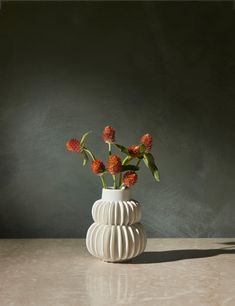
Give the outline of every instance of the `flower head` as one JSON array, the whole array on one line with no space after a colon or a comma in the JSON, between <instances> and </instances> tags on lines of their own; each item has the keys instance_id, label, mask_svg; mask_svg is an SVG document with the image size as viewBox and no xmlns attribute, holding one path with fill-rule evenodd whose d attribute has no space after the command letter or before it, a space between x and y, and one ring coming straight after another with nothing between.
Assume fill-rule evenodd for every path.
<instances>
[{"instance_id":1,"label":"flower head","mask_svg":"<svg viewBox=\"0 0 235 306\"><path fill-rule=\"evenodd\" d=\"M116 155L110 155L108 161L108 163L107 168L109 172L113 175L117 174L117 173L121 172L122 168L122 163L120 157Z\"/></svg>"},{"instance_id":2,"label":"flower head","mask_svg":"<svg viewBox=\"0 0 235 306\"><path fill-rule=\"evenodd\" d=\"M115 141L115 131L113 127L111 126L106 126L103 131L103 138L106 144L107 143L114 143Z\"/></svg>"},{"instance_id":3,"label":"flower head","mask_svg":"<svg viewBox=\"0 0 235 306\"><path fill-rule=\"evenodd\" d=\"M125 173L123 177L123 184L129 188L134 185L137 181L138 177L137 173L133 171L129 171Z\"/></svg>"},{"instance_id":4,"label":"flower head","mask_svg":"<svg viewBox=\"0 0 235 306\"><path fill-rule=\"evenodd\" d=\"M72 139L68 141L67 140L66 146L68 151L79 153L81 152L81 148L80 141L76 139Z\"/></svg>"},{"instance_id":5,"label":"flower head","mask_svg":"<svg viewBox=\"0 0 235 306\"><path fill-rule=\"evenodd\" d=\"M133 145L129 147L128 146L128 151L131 157L133 157L133 158L138 156L140 152L140 149L138 145Z\"/></svg>"},{"instance_id":6,"label":"flower head","mask_svg":"<svg viewBox=\"0 0 235 306\"><path fill-rule=\"evenodd\" d=\"M148 152L150 152L152 148L152 143L153 139L151 135L150 134L146 134L142 136L140 140L140 141L145 147Z\"/></svg>"},{"instance_id":7,"label":"flower head","mask_svg":"<svg viewBox=\"0 0 235 306\"><path fill-rule=\"evenodd\" d=\"M95 174L100 175L105 171L105 167L104 163L100 160L93 160L91 164L91 166L92 170Z\"/></svg>"}]
</instances>

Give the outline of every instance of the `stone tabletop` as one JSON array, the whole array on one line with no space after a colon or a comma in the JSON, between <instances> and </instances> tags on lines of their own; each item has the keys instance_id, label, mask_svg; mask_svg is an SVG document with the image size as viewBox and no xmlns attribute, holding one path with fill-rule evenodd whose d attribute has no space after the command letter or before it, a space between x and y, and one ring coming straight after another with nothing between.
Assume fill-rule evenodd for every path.
<instances>
[{"instance_id":1,"label":"stone tabletop","mask_svg":"<svg viewBox=\"0 0 235 306\"><path fill-rule=\"evenodd\" d=\"M235 306L235 239L222 238L218 239L188 239L149 239L145 253L126 263L105 263L91 256L87 251L83 239L9 239L0 240L0 306L65 306L107 306L121 305L136 306L160 305L189 306Z\"/></svg>"}]
</instances>

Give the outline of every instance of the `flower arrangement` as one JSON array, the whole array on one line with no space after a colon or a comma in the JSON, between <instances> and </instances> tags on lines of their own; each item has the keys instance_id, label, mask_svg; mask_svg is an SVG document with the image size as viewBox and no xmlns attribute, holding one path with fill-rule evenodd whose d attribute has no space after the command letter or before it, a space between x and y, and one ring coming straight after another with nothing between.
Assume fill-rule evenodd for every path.
<instances>
[{"instance_id":1,"label":"flower arrangement","mask_svg":"<svg viewBox=\"0 0 235 306\"><path fill-rule=\"evenodd\" d=\"M86 166L90 157L91 161L91 169L93 173L100 177L103 188L108 188L105 179L106 175L111 174L113 179L113 189L123 189L132 187L137 182L138 178L137 172L140 168L140 166L142 160L152 174L156 181L160 181L160 175L153 156L150 152L152 148L152 144L153 140L151 134L146 134L141 137L139 144L126 147L116 143L115 136L115 129L111 126L106 126L103 131L103 140L108 146L108 159L106 165L101 159L96 159L95 155L86 147L86 139L91 132L85 133L80 140L76 139L70 139L66 144L67 150L71 152L83 154L83 166ZM114 146L126 156L123 159L118 155L111 152Z\"/></svg>"}]
</instances>

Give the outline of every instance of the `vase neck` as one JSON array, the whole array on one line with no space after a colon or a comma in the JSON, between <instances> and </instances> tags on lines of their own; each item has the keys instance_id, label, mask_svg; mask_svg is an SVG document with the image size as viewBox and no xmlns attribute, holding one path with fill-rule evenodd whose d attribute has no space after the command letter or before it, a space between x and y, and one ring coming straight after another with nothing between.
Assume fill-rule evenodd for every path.
<instances>
[{"instance_id":1,"label":"vase neck","mask_svg":"<svg viewBox=\"0 0 235 306\"><path fill-rule=\"evenodd\" d=\"M107 189L103 188L102 191L102 200L109 201L126 201L130 200L130 190L128 189Z\"/></svg>"}]
</instances>

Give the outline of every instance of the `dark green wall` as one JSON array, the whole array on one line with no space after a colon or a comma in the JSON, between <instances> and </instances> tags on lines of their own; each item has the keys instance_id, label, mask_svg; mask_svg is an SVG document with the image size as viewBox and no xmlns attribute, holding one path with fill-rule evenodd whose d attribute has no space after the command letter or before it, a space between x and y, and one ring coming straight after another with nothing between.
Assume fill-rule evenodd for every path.
<instances>
[{"instance_id":1,"label":"dark green wall","mask_svg":"<svg viewBox=\"0 0 235 306\"><path fill-rule=\"evenodd\" d=\"M154 135L154 150L161 172L161 184L155 183L147 171L143 169L138 184L133 190L133 196L143 203L143 221L150 237L196 237L235 236L235 191L235 11L232 2L164 2L69 2L3 2L0 12L0 231L1 237L84 237L87 229L91 222L91 208L94 201L99 198L101 192L100 181L86 168L81 168L81 157L65 151L65 141L72 137L78 137L87 130L95 131L88 142L99 158L104 158L106 148L101 139L101 131L105 125L110 124L116 127L118 142L128 145L136 142L145 131Z\"/></svg>"}]
</instances>

